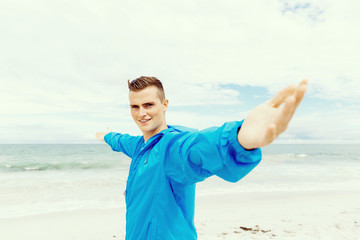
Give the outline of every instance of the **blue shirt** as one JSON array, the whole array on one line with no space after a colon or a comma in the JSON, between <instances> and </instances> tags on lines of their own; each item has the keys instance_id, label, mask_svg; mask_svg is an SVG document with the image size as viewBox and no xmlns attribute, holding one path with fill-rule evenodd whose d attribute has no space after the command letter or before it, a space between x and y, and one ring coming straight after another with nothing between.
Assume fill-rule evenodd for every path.
<instances>
[{"instance_id":1,"label":"blue shirt","mask_svg":"<svg viewBox=\"0 0 360 240\"><path fill-rule=\"evenodd\" d=\"M261 160L261 149L246 150L237 142L237 134L243 122L229 122L220 127L214 127L199 131L182 127L171 126L150 138L145 145L143 136L133 136L111 132L104 137L105 141L115 151L123 152L132 159L127 182L126 197L126 240L170 240L174 239L189 240L197 239L194 222L195 183L201 181L210 176L216 175L227 181L234 182L238 181L253 169Z\"/></svg>"}]
</instances>

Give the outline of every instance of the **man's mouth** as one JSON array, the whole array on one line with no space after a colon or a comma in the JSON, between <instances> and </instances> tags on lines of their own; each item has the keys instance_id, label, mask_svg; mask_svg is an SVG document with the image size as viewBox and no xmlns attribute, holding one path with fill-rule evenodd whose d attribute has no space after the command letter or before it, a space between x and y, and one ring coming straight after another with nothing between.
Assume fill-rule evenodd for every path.
<instances>
[{"instance_id":1,"label":"man's mouth","mask_svg":"<svg viewBox=\"0 0 360 240\"><path fill-rule=\"evenodd\" d=\"M152 119L150 118L151 119L147 119L139 120L139 121L144 124L145 123L146 123Z\"/></svg>"}]
</instances>

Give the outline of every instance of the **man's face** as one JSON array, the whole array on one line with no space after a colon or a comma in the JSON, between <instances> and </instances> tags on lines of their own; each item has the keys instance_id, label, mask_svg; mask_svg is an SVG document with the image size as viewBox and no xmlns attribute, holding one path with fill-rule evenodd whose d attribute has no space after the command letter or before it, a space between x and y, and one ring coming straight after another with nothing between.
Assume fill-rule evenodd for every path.
<instances>
[{"instance_id":1,"label":"man's face","mask_svg":"<svg viewBox=\"0 0 360 240\"><path fill-rule=\"evenodd\" d=\"M132 118L133 118L135 122L143 133L145 140L149 139L149 138L158 133L167 127L165 119L165 113L167 109L168 104L168 100L163 101L162 103L158 95L158 91L157 87L153 86L149 86L142 90L135 92L130 90L129 97L130 105Z\"/></svg>"}]
</instances>

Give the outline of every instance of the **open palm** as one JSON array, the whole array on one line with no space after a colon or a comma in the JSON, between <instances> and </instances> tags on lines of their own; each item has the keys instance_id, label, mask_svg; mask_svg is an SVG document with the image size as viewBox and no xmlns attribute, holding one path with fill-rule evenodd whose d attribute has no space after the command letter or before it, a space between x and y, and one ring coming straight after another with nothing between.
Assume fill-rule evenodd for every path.
<instances>
[{"instance_id":1,"label":"open palm","mask_svg":"<svg viewBox=\"0 0 360 240\"><path fill-rule=\"evenodd\" d=\"M105 135L112 131L108 125L107 130L106 132L96 132L96 139L100 141L104 141L104 139Z\"/></svg>"},{"instance_id":2,"label":"open palm","mask_svg":"<svg viewBox=\"0 0 360 240\"><path fill-rule=\"evenodd\" d=\"M303 80L298 86L289 86L280 91L276 96L253 109L245 119L243 124L238 134L238 141L245 149L252 149L266 146L275 140L280 134L286 130L290 121L298 106L301 102L307 89L307 80Z\"/></svg>"}]
</instances>

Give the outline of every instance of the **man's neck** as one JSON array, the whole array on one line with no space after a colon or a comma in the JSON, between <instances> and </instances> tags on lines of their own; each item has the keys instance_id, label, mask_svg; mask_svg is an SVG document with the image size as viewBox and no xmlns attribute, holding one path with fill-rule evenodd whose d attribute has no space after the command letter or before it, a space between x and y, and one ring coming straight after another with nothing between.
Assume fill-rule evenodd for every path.
<instances>
[{"instance_id":1,"label":"man's neck","mask_svg":"<svg viewBox=\"0 0 360 240\"><path fill-rule=\"evenodd\" d=\"M143 133L144 141L146 144L147 140L148 140L155 135L168 128L166 124L165 124L154 131L150 133L151 132L147 133Z\"/></svg>"}]
</instances>

